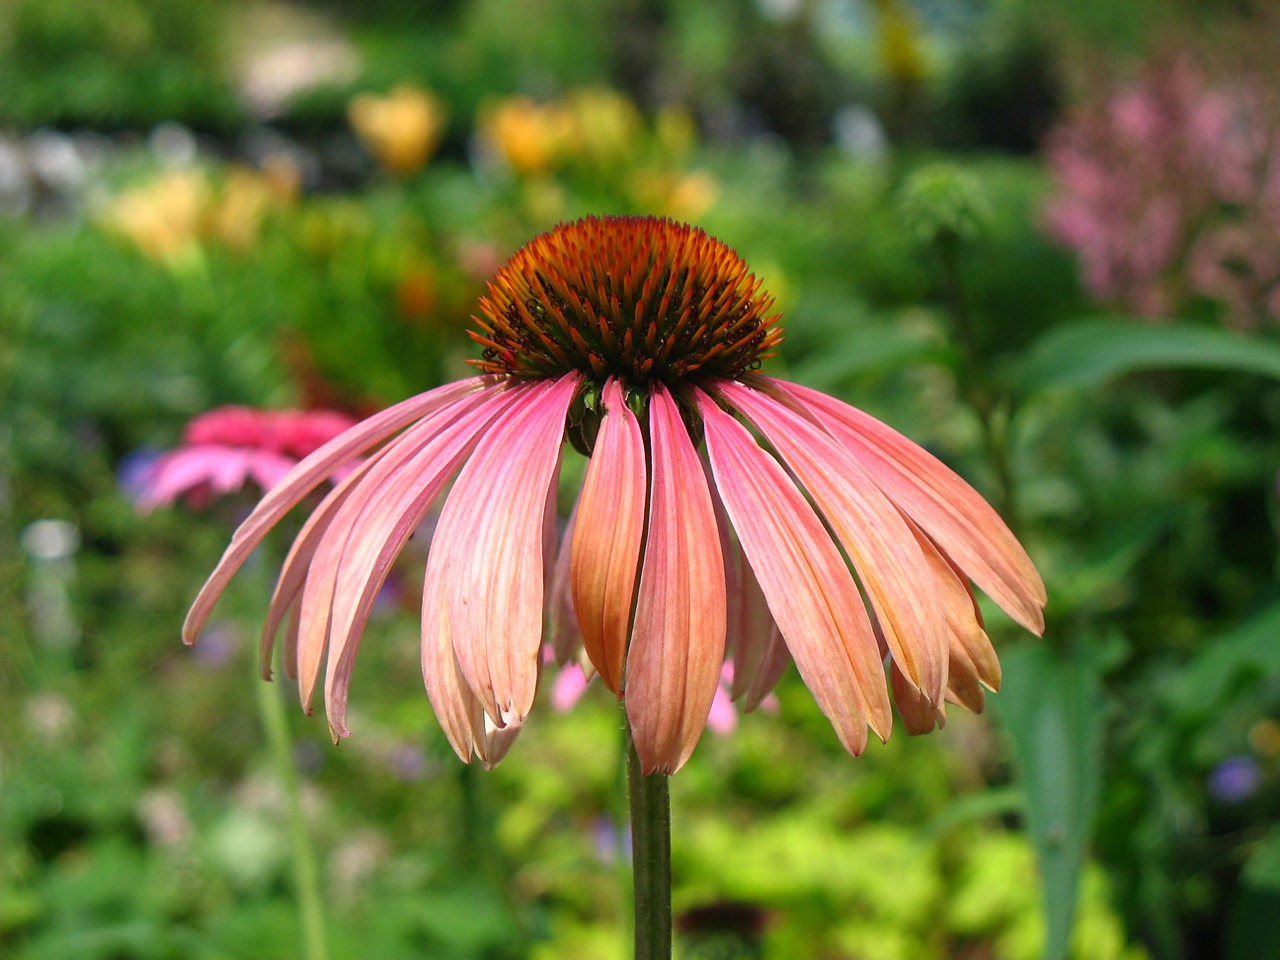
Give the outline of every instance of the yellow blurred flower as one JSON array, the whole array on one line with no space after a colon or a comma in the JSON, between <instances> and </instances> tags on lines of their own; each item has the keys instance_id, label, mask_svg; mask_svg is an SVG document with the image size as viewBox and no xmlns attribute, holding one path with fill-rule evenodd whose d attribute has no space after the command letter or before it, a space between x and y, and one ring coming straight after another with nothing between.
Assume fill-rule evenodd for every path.
<instances>
[{"instance_id":1,"label":"yellow blurred flower","mask_svg":"<svg viewBox=\"0 0 1280 960\"><path fill-rule=\"evenodd\" d=\"M654 134L660 153L666 158L681 158L687 155L695 145L697 133L694 117L685 105L666 105L659 110L654 120Z\"/></svg>"},{"instance_id":2,"label":"yellow blurred flower","mask_svg":"<svg viewBox=\"0 0 1280 960\"><path fill-rule=\"evenodd\" d=\"M879 53L884 72L891 82L900 87L913 87L922 81L926 72L926 63L920 33L910 7L901 0L872 0L879 19Z\"/></svg>"},{"instance_id":3,"label":"yellow blurred flower","mask_svg":"<svg viewBox=\"0 0 1280 960\"><path fill-rule=\"evenodd\" d=\"M300 173L290 161L269 162L263 172L235 166L221 185L216 187L204 170L192 169L163 173L151 181L125 191L107 205L100 219L106 229L129 240L145 256L174 270L200 266L206 243L217 243L237 252L248 252L257 241L262 221L272 211L284 208L294 201L300 188Z\"/></svg>"},{"instance_id":4,"label":"yellow blurred flower","mask_svg":"<svg viewBox=\"0 0 1280 960\"><path fill-rule=\"evenodd\" d=\"M403 175L415 173L425 165L437 148L444 129L446 114L441 101L430 92L408 85L398 85L385 96L363 95L354 97L348 107L348 119L362 142L379 164L392 173Z\"/></svg>"},{"instance_id":5,"label":"yellow blurred flower","mask_svg":"<svg viewBox=\"0 0 1280 960\"><path fill-rule=\"evenodd\" d=\"M190 169L166 173L150 182L126 191L114 199L105 209L102 219L107 229L125 237L148 258L174 268L195 265L200 259L200 238L211 189L202 173Z\"/></svg>"},{"instance_id":6,"label":"yellow blurred flower","mask_svg":"<svg viewBox=\"0 0 1280 960\"><path fill-rule=\"evenodd\" d=\"M482 111L479 121L480 133L518 176L545 172L560 160L570 133L570 118L559 102L541 105L526 97L512 97Z\"/></svg>"},{"instance_id":7,"label":"yellow blurred flower","mask_svg":"<svg viewBox=\"0 0 1280 960\"><path fill-rule=\"evenodd\" d=\"M646 169L638 172L630 181L631 198L647 212L682 221L696 221L712 207L720 196L720 185L712 175L703 171L680 172Z\"/></svg>"},{"instance_id":8,"label":"yellow blurred flower","mask_svg":"<svg viewBox=\"0 0 1280 960\"><path fill-rule=\"evenodd\" d=\"M262 173L242 167L233 170L226 180L217 203L210 211L210 232L213 237L237 252L246 252L256 244L262 222L269 212L290 205L298 195L301 177L296 165L286 159L270 163Z\"/></svg>"},{"instance_id":9,"label":"yellow blurred flower","mask_svg":"<svg viewBox=\"0 0 1280 960\"><path fill-rule=\"evenodd\" d=\"M605 167L624 160L636 147L642 132L641 117L635 105L619 92L604 87L590 87L569 91L564 100L571 132L571 146L574 158L596 166Z\"/></svg>"}]
</instances>

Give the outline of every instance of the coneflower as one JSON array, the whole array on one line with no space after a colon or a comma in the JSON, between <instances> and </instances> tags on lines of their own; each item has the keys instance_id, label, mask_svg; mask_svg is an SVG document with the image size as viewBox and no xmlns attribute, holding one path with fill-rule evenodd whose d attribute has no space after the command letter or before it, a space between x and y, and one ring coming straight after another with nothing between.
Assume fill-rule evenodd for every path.
<instances>
[{"instance_id":1,"label":"coneflower","mask_svg":"<svg viewBox=\"0 0 1280 960\"><path fill-rule=\"evenodd\" d=\"M687 760L702 732L727 653L735 662L734 695L758 704L791 658L849 752L860 753L870 730L887 739L892 722L883 661L906 726L915 733L933 728L948 700L980 711L984 688L998 688L1000 673L969 585L972 580L1022 626L1040 632L1045 588L1023 549L986 501L935 457L879 421L827 395L756 372L781 339L771 301L737 253L697 228L653 218L588 218L534 238L499 271L479 305L480 375L413 397L356 425L312 453L275 484L240 528L190 610L183 637L193 643L228 580L270 528L317 486L357 458L365 458L316 508L293 543L272 599L262 648L265 668L275 633L286 620L286 660L307 704L323 670L329 725L344 737L351 667L374 600L397 554L439 498L445 496L427 562L422 613L422 660L427 690L449 740L460 756L494 762L533 704L557 551L568 551L570 603L585 651L604 684L624 700L644 772L674 772ZM590 456L571 530L557 545L553 497L565 442Z\"/></svg>"}]
</instances>

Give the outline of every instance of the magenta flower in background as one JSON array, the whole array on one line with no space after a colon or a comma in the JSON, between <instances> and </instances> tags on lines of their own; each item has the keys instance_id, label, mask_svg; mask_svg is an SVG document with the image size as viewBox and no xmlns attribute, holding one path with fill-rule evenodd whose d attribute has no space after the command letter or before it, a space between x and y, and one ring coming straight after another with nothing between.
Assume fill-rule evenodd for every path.
<instances>
[{"instance_id":1,"label":"magenta flower in background","mask_svg":"<svg viewBox=\"0 0 1280 960\"><path fill-rule=\"evenodd\" d=\"M732 700L733 664L727 660L722 666L720 680L714 695L706 722L707 727L719 735L727 736L736 730L739 720L738 712ZM579 701L590 685L592 679L579 663L570 661L560 668L552 685L551 700L553 707L559 712L567 712ZM761 700L759 707L771 713L778 709L778 699L771 693ZM554 659L551 648L544 648L544 662Z\"/></svg>"},{"instance_id":2,"label":"magenta flower in background","mask_svg":"<svg viewBox=\"0 0 1280 960\"><path fill-rule=\"evenodd\" d=\"M1217 83L1186 53L1152 61L1137 80L1081 108L1049 135L1046 152L1057 186L1044 211L1049 231L1079 256L1085 284L1096 298L1152 318L1169 315L1195 296L1222 302L1235 322L1244 326L1280 318L1280 121L1266 80L1246 70Z\"/></svg>"},{"instance_id":3,"label":"magenta flower in background","mask_svg":"<svg viewBox=\"0 0 1280 960\"><path fill-rule=\"evenodd\" d=\"M149 464L136 501L145 509L172 503L181 496L200 498L234 492L252 482L266 492L284 478L300 460L357 423L348 415L331 411L263 410L231 406L215 409L192 420L185 429L182 446Z\"/></svg>"},{"instance_id":4,"label":"magenta flower in background","mask_svg":"<svg viewBox=\"0 0 1280 960\"><path fill-rule=\"evenodd\" d=\"M268 531L317 486L362 455L364 459L311 512L284 564L267 616L261 665L268 674L275 635L284 624L285 661L308 705L323 673L325 710L335 736L344 736L351 671L374 600L398 553L438 499L444 498L427 561L423 594L421 656L426 689L447 737L462 760L499 761L534 704L545 639L567 663L578 641L605 686L623 701L644 772L673 772L688 760L708 719L727 657L735 664L731 693L747 710L761 703L791 659L849 752L861 753L871 732L887 739L892 723L885 669L908 731L925 733L941 721L946 700L980 711L984 688L998 688L1000 671L971 591L970 579L1030 631L1043 629L1044 586L1025 552L985 500L936 458L871 416L821 393L755 372L781 339L770 299L734 251L696 228L652 218L589 218L542 234L516 253L491 282L479 310L480 375L428 391L367 419L315 451L272 487L239 530L191 608L183 638L193 643L229 579ZM554 506L566 441L589 458L571 523L559 537Z\"/></svg>"}]
</instances>

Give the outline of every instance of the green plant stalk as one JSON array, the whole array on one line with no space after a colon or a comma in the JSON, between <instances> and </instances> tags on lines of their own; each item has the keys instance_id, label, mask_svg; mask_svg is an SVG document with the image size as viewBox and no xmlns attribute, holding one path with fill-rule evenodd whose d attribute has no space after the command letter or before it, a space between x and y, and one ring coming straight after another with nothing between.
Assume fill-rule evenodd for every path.
<instances>
[{"instance_id":1,"label":"green plant stalk","mask_svg":"<svg viewBox=\"0 0 1280 960\"><path fill-rule=\"evenodd\" d=\"M299 786L286 714L278 684L265 682L255 675L254 684L259 714L267 736L273 766L283 788L294 878L294 891L302 933L302 957L306 960L327 960L328 950L317 862L303 813Z\"/></svg>"},{"instance_id":2,"label":"green plant stalk","mask_svg":"<svg viewBox=\"0 0 1280 960\"><path fill-rule=\"evenodd\" d=\"M963 368L958 379L962 395L979 420L985 454L995 473L998 485L998 511L1015 533L1019 531L1018 505L1009 449L1008 435L1012 412L1009 399L997 400L989 382L975 328L964 295L960 271L961 239L953 234L942 234L935 243L940 269L939 274L948 317L963 355Z\"/></svg>"},{"instance_id":3,"label":"green plant stalk","mask_svg":"<svg viewBox=\"0 0 1280 960\"><path fill-rule=\"evenodd\" d=\"M495 832L496 822L485 779L487 772L476 762L461 765L458 777L461 832L460 836L459 855L462 862L473 865L498 892L508 912L515 936L515 946L520 957L529 954L532 937L529 924L512 883L513 872L506 860Z\"/></svg>"},{"instance_id":4,"label":"green plant stalk","mask_svg":"<svg viewBox=\"0 0 1280 960\"><path fill-rule=\"evenodd\" d=\"M635 960L670 960L672 951L670 828L669 788L667 775L659 773L644 776L628 724L627 733L627 762L632 829L635 935Z\"/></svg>"}]
</instances>

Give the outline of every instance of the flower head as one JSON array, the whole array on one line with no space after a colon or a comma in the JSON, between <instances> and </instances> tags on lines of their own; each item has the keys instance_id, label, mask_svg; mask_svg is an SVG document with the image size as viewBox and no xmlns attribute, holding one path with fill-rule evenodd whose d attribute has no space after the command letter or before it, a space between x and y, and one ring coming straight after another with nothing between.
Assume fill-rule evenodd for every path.
<instances>
[{"instance_id":1,"label":"flower head","mask_svg":"<svg viewBox=\"0 0 1280 960\"><path fill-rule=\"evenodd\" d=\"M675 771L688 759L708 719L726 658L735 664L730 693L748 709L759 705L792 659L849 751L862 752L869 730L886 739L891 726L890 685L909 732L927 732L943 720L946 700L977 710L1001 676L971 590L971 579L1023 626L1041 631L1044 586L1021 546L981 497L932 455L870 416L823 394L755 372L781 339L770 300L737 254L699 229L652 218L590 218L537 237L499 270L479 308L480 376L429 391L371 417L317 450L271 489L240 529L190 611L183 637L193 642L230 577L271 527L316 486L358 456L366 458L326 496L302 528L285 563L268 614L262 652L265 669L277 629L287 621L285 660L307 705L323 672L326 711L335 736L344 736L351 669L374 599L398 552L437 500L445 495L427 560L422 611L422 663L426 689L458 756L500 760L534 703L545 633L565 663L580 645L605 686L623 700L645 771ZM553 504L566 440L589 457L580 495L563 536L558 536Z\"/></svg>"},{"instance_id":2,"label":"flower head","mask_svg":"<svg viewBox=\"0 0 1280 960\"><path fill-rule=\"evenodd\" d=\"M299 461L355 424L348 415L331 411L275 411L231 406L215 409L192 420L184 431L184 445L147 465L137 500L144 509L171 503L183 495L228 494L252 482L267 491L294 469Z\"/></svg>"}]
</instances>

